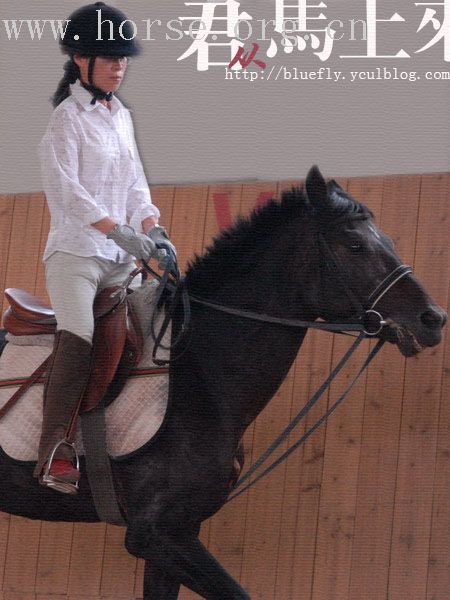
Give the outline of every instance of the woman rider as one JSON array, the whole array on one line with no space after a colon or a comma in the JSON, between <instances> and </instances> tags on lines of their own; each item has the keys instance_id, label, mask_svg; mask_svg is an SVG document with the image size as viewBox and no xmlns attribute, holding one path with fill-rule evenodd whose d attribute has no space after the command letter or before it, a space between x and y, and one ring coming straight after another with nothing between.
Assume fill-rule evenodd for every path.
<instances>
[{"instance_id":1,"label":"woman rider","mask_svg":"<svg viewBox=\"0 0 450 600\"><path fill-rule=\"evenodd\" d=\"M35 475L42 485L67 493L76 493L80 474L73 462L74 453L68 439L71 426L75 421L88 377L94 327L93 306L94 297L100 289L122 283L135 266L134 258L148 260L162 251L156 248L165 245L174 251L163 228L158 225L159 211L152 201L136 145L130 112L114 94L122 82L129 57L138 54L139 50L129 23L122 12L101 2L79 8L70 16L64 37L60 39L61 50L70 56L64 67L65 73L53 98L54 110L39 147L43 185L51 216L50 229L44 255L47 289L57 322L53 353L44 390L43 424ZM101 37L97 32L101 22Z\"/></svg>"}]
</instances>

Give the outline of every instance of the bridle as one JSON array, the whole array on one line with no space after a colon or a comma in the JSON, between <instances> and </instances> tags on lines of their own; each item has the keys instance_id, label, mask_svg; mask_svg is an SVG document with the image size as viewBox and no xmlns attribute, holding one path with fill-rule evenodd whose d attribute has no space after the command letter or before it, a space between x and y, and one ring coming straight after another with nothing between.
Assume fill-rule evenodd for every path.
<instances>
[{"instance_id":1,"label":"bridle","mask_svg":"<svg viewBox=\"0 0 450 600\"><path fill-rule=\"evenodd\" d=\"M381 281L365 301L361 302L349 285L350 276L336 254L328 244L323 231L317 233L319 246L326 261L326 265L350 300L356 316L353 321L337 322L309 321L277 317L248 310L234 308L202 299L189 293L189 299L194 302L226 313L259 321L295 327L314 328L334 332L361 331L365 336L372 337L377 336L388 323L375 307L384 295L405 276L412 273L412 269L409 265L400 264ZM370 218L368 213L361 213L346 220L358 220Z\"/></svg>"},{"instance_id":2,"label":"bridle","mask_svg":"<svg viewBox=\"0 0 450 600\"><path fill-rule=\"evenodd\" d=\"M226 503L243 493L282 462L319 427L347 396L357 381L384 344L384 340L380 339L370 352L356 376L334 404L318 419L314 425L263 471L238 491L237 488L241 487L283 442L319 399L347 362L356 349L365 338L377 336L389 322L375 308L381 299L400 281L406 276L412 273L412 267L401 263L394 269L378 284L365 301L361 302L348 283L348 273L336 254L329 245L323 231L318 231L318 242L327 266L331 270L352 304L356 315L352 322L326 322L284 318L228 306L205 300L188 293L184 280L181 276L174 256L169 261L162 278L144 262L143 268L161 281L158 302L161 301L163 292L167 289L172 293L170 305L160 331L156 335L152 318L151 333L155 342L153 359L156 364L167 364L177 359L181 355L162 361L155 357L158 347L172 350L187 333L190 321L190 301L233 316L262 322L300 328L311 328L338 333L359 332L358 337L317 391L268 448L248 469L237 481L231 491ZM180 298L182 299L184 319L180 332L168 349L160 343L163 338ZM360 213L344 220L366 219L370 217L370 213Z\"/></svg>"}]
</instances>

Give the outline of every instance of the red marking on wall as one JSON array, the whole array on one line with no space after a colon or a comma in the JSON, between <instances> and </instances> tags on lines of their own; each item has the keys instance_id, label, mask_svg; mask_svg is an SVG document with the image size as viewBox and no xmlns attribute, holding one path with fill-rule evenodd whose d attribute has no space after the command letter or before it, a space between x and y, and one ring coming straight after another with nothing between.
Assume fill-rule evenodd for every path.
<instances>
[{"instance_id":1,"label":"red marking on wall","mask_svg":"<svg viewBox=\"0 0 450 600\"><path fill-rule=\"evenodd\" d=\"M227 193L213 193L213 200L215 208L217 222L220 229L225 229L231 226L233 221L230 208L230 195Z\"/></svg>"}]
</instances>

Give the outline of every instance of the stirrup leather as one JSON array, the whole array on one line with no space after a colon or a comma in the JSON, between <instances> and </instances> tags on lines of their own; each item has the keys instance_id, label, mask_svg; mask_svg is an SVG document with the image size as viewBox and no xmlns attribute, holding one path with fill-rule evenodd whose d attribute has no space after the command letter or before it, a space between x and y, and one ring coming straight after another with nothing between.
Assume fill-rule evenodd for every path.
<instances>
[{"instance_id":1,"label":"stirrup leather","mask_svg":"<svg viewBox=\"0 0 450 600\"><path fill-rule=\"evenodd\" d=\"M64 481L55 476L50 474L50 471L56 452L60 446L65 445L69 446L73 451L75 459L75 468L79 471L80 467L80 463L78 454L74 445L66 439L62 439L55 445L47 462L46 467L43 473L39 478L41 485L54 489L62 493L70 494L74 495L77 494L79 487L79 482L70 482Z\"/></svg>"}]
</instances>

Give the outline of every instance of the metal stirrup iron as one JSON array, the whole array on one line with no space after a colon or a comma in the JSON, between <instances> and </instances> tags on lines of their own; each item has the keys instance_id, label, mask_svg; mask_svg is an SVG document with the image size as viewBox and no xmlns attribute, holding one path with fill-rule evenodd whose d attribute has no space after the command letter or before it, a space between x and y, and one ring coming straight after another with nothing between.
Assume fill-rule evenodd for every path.
<instances>
[{"instance_id":1,"label":"metal stirrup iron","mask_svg":"<svg viewBox=\"0 0 450 600\"><path fill-rule=\"evenodd\" d=\"M51 467L55 458L56 451L63 445L69 446L73 451L75 459L75 467L79 472L80 468L80 464L79 457L74 444L64 438L57 443L53 449L48 460L44 471L41 477L43 483L47 487L52 488L60 492L74 495L77 493L79 486L79 481L74 482L64 481L55 476L50 474Z\"/></svg>"}]
</instances>

